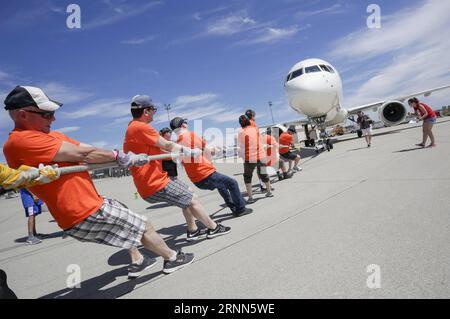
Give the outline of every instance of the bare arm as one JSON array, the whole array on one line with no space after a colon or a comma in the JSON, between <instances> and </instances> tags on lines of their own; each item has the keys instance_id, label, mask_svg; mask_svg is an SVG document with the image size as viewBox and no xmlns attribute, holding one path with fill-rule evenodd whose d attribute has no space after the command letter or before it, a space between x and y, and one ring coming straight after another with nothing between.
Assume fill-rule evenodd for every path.
<instances>
[{"instance_id":1,"label":"bare arm","mask_svg":"<svg viewBox=\"0 0 450 319\"><path fill-rule=\"evenodd\" d=\"M115 161L115 157L113 152L109 150L105 150L84 144L80 144L80 146L75 145L71 143L63 141L61 146L58 152L53 159L53 161L58 162L73 162L98 163L102 163L111 162Z\"/></svg>"}]
</instances>

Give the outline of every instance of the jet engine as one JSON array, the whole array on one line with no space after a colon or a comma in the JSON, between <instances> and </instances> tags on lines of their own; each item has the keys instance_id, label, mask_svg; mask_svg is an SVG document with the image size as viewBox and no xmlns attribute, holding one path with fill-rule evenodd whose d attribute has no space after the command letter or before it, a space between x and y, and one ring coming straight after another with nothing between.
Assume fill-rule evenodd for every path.
<instances>
[{"instance_id":1,"label":"jet engine","mask_svg":"<svg viewBox=\"0 0 450 319\"><path fill-rule=\"evenodd\" d=\"M379 109L379 117L382 122L387 126L394 126L400 124L405 120L407 113L407 109L403 103L399 101L388 101L383 104Z\"/></svg>"}]
</instances>

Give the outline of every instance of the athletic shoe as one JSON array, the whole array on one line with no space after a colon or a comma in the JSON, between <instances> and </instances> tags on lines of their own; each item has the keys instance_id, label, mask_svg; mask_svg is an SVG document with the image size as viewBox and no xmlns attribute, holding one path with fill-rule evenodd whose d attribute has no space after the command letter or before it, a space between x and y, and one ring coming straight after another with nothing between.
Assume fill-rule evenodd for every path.
<instances>
[{"instance_id":1,"label":"athletic shoe","mask_svg":"<svg viewBox=\"0 0 450 319\"><path fill-rule=\"evenodd\" d=\"M231 231L231 227L220 225L222 224L217 223L217 225L215 229L208 229L207 234L207 238L210 239L223 235L227 234Z\"/></svg>"},{"instance_id":2,"label":"athletic shoe","mask_svg":"<svg viewBox=\"0 0 450 319\"><path fill-rule=\"evenodd\" d=\"M292 178L294 173L293 172L289 170L288 172L284 173L283 174L284 179L287 179Z\"/></svg>"},{"instance_id":3,"label":"athletic shoe","mask_svg":"<svg viewBox=\"0 0 450 319\"><path fill-rule=\"evenodd\" d=\"M244 215L249 214L253 212L253 209L249 208L245 208L242 210L233 212L233 215L237 217L243 216Z\"/></svg>"},{"instance_id":4,"label":"athletic shoe","mask_svg":"<svg viewBox=\"0 0 450 319\"><path fill-rule=\"evenodd\" d=\"M265 195L265 197L274 197L274 196L271 192L267 192Z\"/></svg>"},{"instance_id":5,"label":"athletic shoe","mask_svg":"<svg viewBox=\"0 0 450 319\"><path fill-rule=\"evenodd\" d=\"M207 230L204 228L200 229L199 227L197 230L198 231L192 232L187 231L187 236L186 240L189 241L194 241L206 238L207 234Z\"/></svg>"},{"instance_id":6,"label":"athletic shoe","mask_svg":"<svg viewBox=\"0 0 450 319\"><path fill-rule=\"evenodd\" d=\"M252 204L256 202L256 200L252 198L250 198L245 202L248 204Z\"/></svg>"},{"instance_id":7,"label":"athletic shoe","mask_svg":"<svg viewBox=\"0 0 450 319\"><path fill-rule=\"evenodd\" d=\"M175 261L171 261L167 260L164 261L163 272L167 274L171 273L184 267L190 264L194 261L194 254L190 253L184 253L180 250L178 251L177 252L177 256Z\"/></svg>"},{"instance_id":8,"label":"athletic shoe","mask_svg":"<svg viewBox=\"0 0 450 319\"><path fill-rule=\"evenodd\" d=\"M33 245L41 243L42 241L38 238L34 236L29 236L26 241L26 244L31 245Z\"/></svg>"},{"instance_id":9,"label":"athletic shoe","mask_svg":"<svg viewBox=\"0 0 450 319\"><path fill-rule=\"evenodd\" d=\"M297 166L292 169L297 172L303 171L302 170L302 168L301 167L297 167Z\"/></svg>"},{"instance_id":10,"label":"athletic shoe","mask_svg":"<svg viewBox=\"0 0 450 319\"><path fill-rule=\"evenodd\" d=\"M140 265L135 263L131 264L128 268L128 278L133 279L139 277L146 270L156 265L157 261L156 259L147 257L148 256L144 256L144 260L143 261Z\"/></svg>"},{"instance_id":11,"label":"athletic shoe","mask_svg":"<svg viewBox=\"0 0 450 319\"><path fill-rule=\"evenodd\" d=\"M425 147L425 145L421 143L417 144L414 145L421 147Z\"/></svg>"}]
</instances>

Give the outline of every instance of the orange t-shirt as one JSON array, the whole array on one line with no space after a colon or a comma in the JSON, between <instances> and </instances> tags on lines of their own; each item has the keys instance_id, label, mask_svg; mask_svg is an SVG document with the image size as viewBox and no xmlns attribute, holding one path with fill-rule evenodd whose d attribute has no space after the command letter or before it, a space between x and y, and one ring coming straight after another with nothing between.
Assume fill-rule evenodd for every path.
<instances>
[{"instance_id":1,"label":"orange t-shirt","mask_svg":"<svg viewBox=\"0 0 450 319\"><path fill-rule=\"evenodd\" d=\"M131 151L136 154L144 153L150 155L154 155L163 154L160 148L156 146L157 142L160 137L159 133L152 127L148 124L138 121L131 121L128 126L125 136L123 147L123 151L127 153L127 152ZM147 164L140 167L131 167L131 170L135 186L142 198L146 198L156 193L164 188L169 182L168 174L162 168L162 162L160 159L155 161L151 161Z\"/></svg>"},{"instance_id":2,"label":"orange t-shirt","mask_svg":"<svg viewBox=\"0 0 450 319\"><path fill-rule=\"evenodd\" d=\"M201 157L195 158L183 157L182 162L188 176L190 180L194 183L199 182L214 173L216 170L212 163L206 156L202 155ZM206 145L206 141L193 132L185 131L179 135L177 143L185 147L192 148L204 149Z\"/></svg>"},{"instance_id":3,"label":"orange t-shirt","mask_svg":"<svg viewBox=\"0 0 450 319\"><path fill-rule=\"evenodd\" d=\"M257 127L255 120L251 119L249 120L250 122L250 126L255 127Z\"/></svg>"},{"instance_id":4,"label":"orange t-shirt","mask_svg":"<svg viewBox=\"0 0 450 319\"><path fill-rule=\"evenodd\" d=\"M238 141L239 145L245 149L245 162L255 163L266 157L265 154L264 149L261 143L260 138L259 130L255 127L251 126L247 126L240 131L238 137Z\"/></svg>"},{"instance_id":5,"label":"orange t-shirt","mask_svg":"<svg viewBox=\"0 0 450 319\"><path fill-rule=\"evenodd\" d=\"M267 164L268 166L272 166L273 163L276 162L277 158L277 154L278 146L279 146L276 140L271 135L267 135L267 133L264 137L264 141L267 146L266 151L268 161Z\"/></svg>"},{"instance_id":6,"label":"orange t-shirt","mask_svg":"<svg viewBox=\"0 0 450 319\"><path fill-rule=\"evenodd\" d=\"M47 205L51 214L62 229L68 229L78 224L99 209L103 204L103 199L97 192L88 172L80 172L61 176L59 179L48 184L40 185L28 188L32 193L44 201ZM41 163L45 165L56 164L60 167L76 165L80 163L58 162L54 162L53 159L58 152L61 146L63 141L77 145L81 144L58 132L45 133L36 131L15 129L11 132L7 141L4 146L3 150L9 166L13 168L17 168L21 165L25 165L36 167Z\"/></svg>"},{"instance_id":7,"label":"orange t-shirt","mask_svg":"<svg viewBox=\"0 0 450 319\"><path fill-rule=\"evenodd\" d=\"M281 134L279 140L279 144L282 145L291 146L293 143L293 135L290 134L286 132L285 132ZM288 152L290 148L288 147L280 147L279 152L280 154L284 154Z\"/></svg>"}]
</instances>

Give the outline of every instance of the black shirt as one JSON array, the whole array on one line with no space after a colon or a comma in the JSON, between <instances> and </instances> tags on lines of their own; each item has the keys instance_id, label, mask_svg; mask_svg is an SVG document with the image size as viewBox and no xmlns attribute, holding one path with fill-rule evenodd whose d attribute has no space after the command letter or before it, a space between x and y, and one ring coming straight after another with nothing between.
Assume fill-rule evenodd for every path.
<instances>
[{"instance_id":1,"label":"black shirt","mask_svg":"<svg viewBox=\"0 0 450 319\"><path fill-rule=\"evenodd\" d=\"M177 177L177 164L172 160L163 160L162 162L162 166L163 170L167 172L169 177Z\"/></svg>"}]
</instances>

